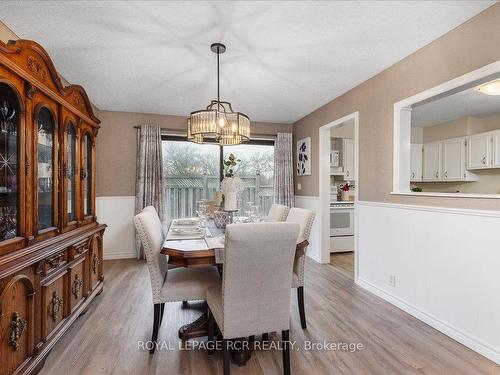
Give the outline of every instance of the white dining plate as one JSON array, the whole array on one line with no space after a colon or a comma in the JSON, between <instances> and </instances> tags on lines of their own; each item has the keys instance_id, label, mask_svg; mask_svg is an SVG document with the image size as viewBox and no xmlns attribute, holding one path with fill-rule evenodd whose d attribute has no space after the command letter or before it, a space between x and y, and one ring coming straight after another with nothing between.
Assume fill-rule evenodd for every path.
<instances>
[{"instance_id":1,"label":"white dining plate","mask_svg":"<svg viewBox=\"0 0 500 375\"><path fill-rule=\"evenodd\" d=\"M189 226L198 224L198 220L196 219L179 219L175 221L175 225L184 226Z\"/></svg>"},{"instance_id":2,"label":"white dining plate","mask_svg":"<svg viewBox=\"0 0 500 375\"><path fill-rule=\"evenodd\" d=\"M188 235L199 234L203 233L204 229L202 228L197 228L199 227L195 228L174 228L172 229L172 233L182 235Z\"/></svg>"}]
</instances>

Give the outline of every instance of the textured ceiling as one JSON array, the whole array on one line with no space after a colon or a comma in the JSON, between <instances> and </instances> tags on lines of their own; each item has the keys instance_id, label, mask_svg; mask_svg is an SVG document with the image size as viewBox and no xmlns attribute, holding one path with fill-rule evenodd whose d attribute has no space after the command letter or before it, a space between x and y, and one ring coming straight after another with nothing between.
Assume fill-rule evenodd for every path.
<instances>
[{"instance_id":1,"label":"textured ceiling","mask_svg":"<svg viewBox=\"0 0 500 375\"><path fill-rule=\"evenodd\" d=\"M221 58L222 79L221 84L222 98L232 102L234 109L247 114L252 120L291 123L345 92L457 26L494 3L494 1L422 1L252 2L77 2L73 1L13 2L2 1L1 19L22 38L37 40L48 50L61 74L72 83L81 83L86 89L91 99L100 109L109 110L184 115L206 106L216 95L215 70L215 55L210 52L209 45L217 40L225 43L229 49Z\"/></svg>"}]
</instances>

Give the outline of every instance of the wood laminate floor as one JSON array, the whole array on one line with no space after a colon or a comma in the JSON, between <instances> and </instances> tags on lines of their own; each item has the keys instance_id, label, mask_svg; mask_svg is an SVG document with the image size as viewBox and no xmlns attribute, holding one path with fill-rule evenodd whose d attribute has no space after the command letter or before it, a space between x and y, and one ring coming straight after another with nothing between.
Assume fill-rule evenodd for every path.
<instances>
[{"instance_id":1,"label":"wood laminate floor","mask_svg":"<svg viewBox=\"0 0 500 375\"><path fill-rule=\"evenodd\" d=\"M308 260L306 264L306 280L305 293L308 330L302 330L299 323L295 293L293 293L291 339L297 341L291 360L293 374L353 374L357 375L380 374L426 374L455 375L500 374L500 367L388 303L355 285L352 276L352 254L334 254L330 265L320 265ZM204 350L178 350L177 330L179 326L193 320L200 313L194 309L183 310L178 303L168 304L158 338L171 344L172 350L161 350L152 355L138 348L138 342L150 339L152 315L150 283L146 263L134 260L105 261L105 288L87 313L79 318L51 352L41 373L45 375L68 374L197 374L222 374L221 354L216 354L209 358ZM246 366L239 368L235 365L230 366L232 374L281 374L281 353L277 351L259 351L254 354ZM340 350L304 350L306 340L315 343L323 342L361 344L364 348L358 351Z\"/></svg>"}]
</instances>

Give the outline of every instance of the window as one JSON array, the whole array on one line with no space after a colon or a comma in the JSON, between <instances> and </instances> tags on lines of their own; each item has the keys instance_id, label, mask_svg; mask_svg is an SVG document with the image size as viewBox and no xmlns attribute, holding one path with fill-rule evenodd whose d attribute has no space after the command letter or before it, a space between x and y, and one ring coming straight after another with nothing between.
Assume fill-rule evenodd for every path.
<instances>
[{"instance_id":1,"label":"window","mask_svg":"<svg viewBox=\"0 0 500 375\"><path fill-rule=\"evenodd\" d=\"M245 189L241 196L240 206L243 211L250 204L260 205L265 215L273 202L274 156L274 141L254 141L240 145L221 148L220 145L207 143L202 145L189 142L180 137L164 137L162 147L163 155L165 218L168 222L174 218L195 216L197 202L203 199L215 199L215 192L219 190L220 181L223 174L221 159L232 153L242 161L235 170L235 175L239 176L245 182Z\"/></svg>"}]
</instances>

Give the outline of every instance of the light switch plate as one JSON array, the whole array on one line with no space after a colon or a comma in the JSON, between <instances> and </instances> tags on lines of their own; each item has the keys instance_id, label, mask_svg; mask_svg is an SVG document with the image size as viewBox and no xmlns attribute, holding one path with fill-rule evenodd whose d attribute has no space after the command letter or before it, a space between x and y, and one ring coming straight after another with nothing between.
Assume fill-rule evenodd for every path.
<instances>
[{"instance_id":1,"label":"light switch plate","mask_svg":"<svg viewBox=\"0 0 500 375\"><path fill-rule=\"evenodd\" d=\"M300 192L301 188L301 183L298 183L297 186L297 190L299 190Z\"/></svg>"}]
</instances>

